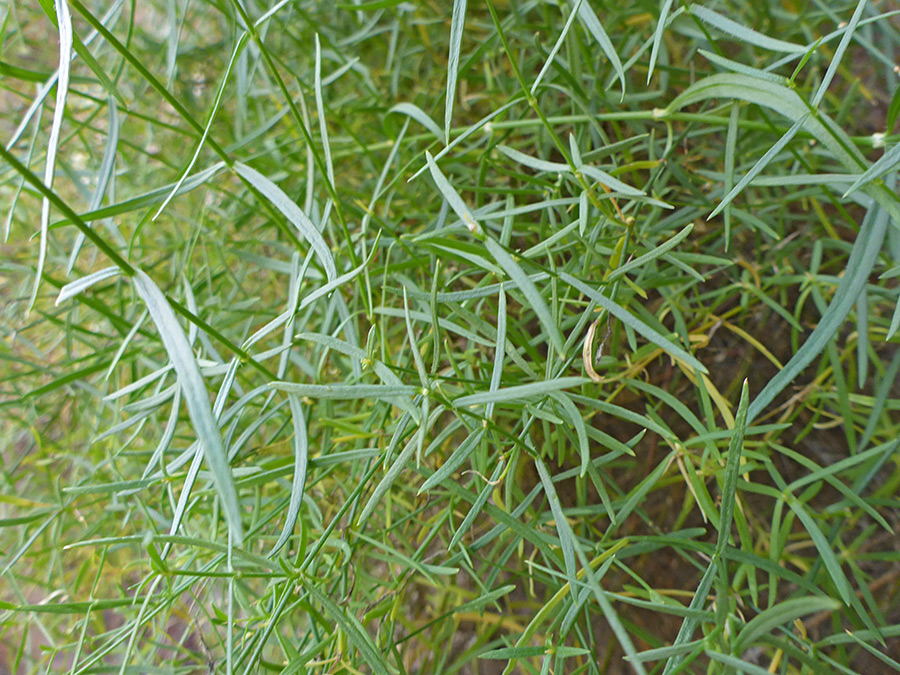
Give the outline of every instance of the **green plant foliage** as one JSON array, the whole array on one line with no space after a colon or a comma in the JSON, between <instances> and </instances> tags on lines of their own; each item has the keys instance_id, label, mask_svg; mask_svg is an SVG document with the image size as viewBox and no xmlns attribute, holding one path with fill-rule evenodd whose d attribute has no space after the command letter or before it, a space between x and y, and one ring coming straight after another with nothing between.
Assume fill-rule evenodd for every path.
<instances>
[{"instance_id":1,"label":"green plant foliage","mask_svg":"<svg viewBox=\"0 0 900 675\"><path fill-rule=\"evenodd\" d=\"M541 0L250 2L11 0L0 23L0 248L0 673L428 673L710 673L878 673L896 670L900 651L898 378L900 313L899 94L900 13L886 3Z\"/></svg>"}]
</instances>

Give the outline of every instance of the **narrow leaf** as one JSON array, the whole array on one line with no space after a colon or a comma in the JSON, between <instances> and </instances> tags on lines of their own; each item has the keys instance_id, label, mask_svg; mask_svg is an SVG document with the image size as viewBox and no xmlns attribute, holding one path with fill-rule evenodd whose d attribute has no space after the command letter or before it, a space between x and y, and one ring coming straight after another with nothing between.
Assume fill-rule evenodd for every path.
<instances>
[{"instance_id":1,"label":"narrow leaf","mask_svg":"<svg viewBox=\"0 0 900 675\"><path fill-rule=\"evenodd\" d=\"M426 150L426 160L432 176L438 188L453 210L466 226L471 233L479 233L481 228L471 211L453 187L447 180L443 174L430 153Z\"/></svg>"},{"instance_id":2,"label":"narrow leaf","mask_svg":"<svg viewBox=\"0 0 900 675\"><path fill-rule=\"evenodd\" d=\"M577 377L562 377L557 379L520 385L458 397L453 401L453 405L458 408L483 404L491 402L503 402L518 401L539 396L545 396L552 392L581 385L590 382L589 378Z\"/></svg>"},{"instance_id":3,"label":"narrow leaf","mask_svg":"<svg viewBox=\"0 0 900 675\"><path fill-rule=\"evenodd\" d=\"M315 56L314 85L317 114L321 139L323 147L323 153L326 165L326 172L329 183L334 187L335 181L329 139L324 111L324 102L322 90L321 63L321 49L319 36L316 32L315 41Z\"/></svg>"},{"instance_id":4,"label":"narrow leaf","mask_svg":"<svg viewBox=\"0 0 900 675\"><path fill-rule=\"evenodd\" d=\"M252 168L239 162L235 162L234 167L235 172L245 179L274 205L296 228L310 244L324 267L328 280L333 281L337 275L335 264L330 249L318 229L307 215L276 185L270 180Z\"/></svg>"},{"instance_id":5,"label":"narrow leaf","mask_svg":"<svg viewBox=\"0 0 900 675\"><path fill-rule=\"evenodd\" d=\"M810 614L829 611L835 611L841 607L841 603L833 598L825 597L805 597L790 599L775 605L755 616L742 628L735 639L733 647L735 653L742 653L749 648L760 638L779 626L791 623L797 618Z\"/></svg>"},{"instance_id":6,"label":"narrow leaf","mask_svg":"<svg viewBox=\"0 0 900 675\"><path fill-rule=\"evenodd\" d=\"M543 298L533 283L511 255L498 243L492 237L487 236L484 242L487 249L497 262L516 284L522 293L543 327L548 339L558 354L563 355L564 349L564 341L558 325L552 315Z\"/></svg>"},{"instance_id":7,"label":"narrow leaf","mask_svg":"<svg viewBox=\"0 0 900 675\"><path fill-rule=\"evenodd\" d=\"M66 0L55 0L55 5L59 35L59 61L58 76L56 84L57 92L54 113L48 143L43 181L48 188L52 189L56 160L69 85L73 43L73 35L71 17ZM39 249L34 285L26 310L26 315L30 312L36 300L45 264L48 242L50 201L45 196L42 200Z\"/></svg>"},{"instance_id":8,"label":"narrow leaf","mask_svg":"<svg viewBox=\"0 0 900 675\"><path fill-rule=\"evenodd\" d=\"M561 273L560 278L566 283L578 290L605 309L611 314L655 345L704 374L708 373L707 369L694 357L682 348L676 345L653 329L645 324L619 305L577 279L568 273Z\"/></svg>"},{"instance_id":9,"label":"narrow leaf","mask_svg":"<svg viewBox=\"0 0 900 675\"><path fill-rule=\"evenodd\" d=\"M732 36L743 42L771 51L794 54L806 52L805 46L772 38L725 17L701 5L693 4L690 9L690 13L704 22L722 32Z\"/></svg>"},{"instance_id":10,"label":"narrow leaf","mask_svg":"<svg viewBox=\"0 0 900 675\"><path fill-rule=\"evenodd\" d=\"M618 55L601 23L591 8L588 0L582 0L578 5L578 10L579 17L582 23L588 31L595 39L614 69L621 84L622 94L622 98L624 98L626 85L625 80L624 70Z\"/></svg>"},{"instance_id":11,"label":"narrow leaf","mask_svg":"<svg viewBox=\"0 0 900 675\"><path fill-rule=\"evenodd\" d=\"M56 303L57 306L83 292L91 286L104 280L118 275L121 270L117 267L109 267L97 271L63 286L60 290Z\"/></svg>"},{"instance_id":12,"label":"narrow leaf","mask_svg":"<svg viewBox=\"0 0 900 675\"><path fill-rule=\"evenodd\" d=\"M439 126L420 108L412 103L402 102L391 107L386 114L397 113L403 114L418 122L434 135L437 140L443 142L444 136Z\"/></svg>"},{"instance_id":13,"label":"narrow leaf","mask_svg":"<svg viewBox=\"0 0 900 675\"><path fill-rule=\"evenodd\" d=\"M452 11L449 53L448 57L447 78L445 100L444 133L444 139L445 145L450 143L450 134L458 73L462 37L464 30L466 8L467 0L454 0Z\"/></svg>"},{"instance_id":14,"label":"narrow leaf","mask_svg":"<svg viewBox=\"0 0 900 675\"><path fill-rule=\"evenodd\" d=\"M160 335L167 353L175 369L193 426L196 432L213 478L235 546L240 546L243 541L243 534L240 509L231 472L218 426L212 413L206 388L186 336L165 297L150 277L140 270L136 270L134 281L135 289L144 301Z\"/></svg>"},{"instance_id":15,"label":"narrow leaf","mask_svg":"<svg viewBox=\"0 0 900 675\"><path fill-rule=\"evenodd\" d=\"M728 544L736 503L736 489L739 473L744 434L747 426L747 415L749 404L749 386L746 378L742 386L741 395L727 454L725 473L722 489L716 552L720 556Z\"/></svg>"},{"instance_id":16,"label":"narrow leaf","mask_svg":"<svg viewBox=\"0 0 900 675\"><path fill-rule=\"evenodd\" d=\"M288 398L292 417L294 433L294 472L288 511L282 532L278 540L270 552L269 557L274 556L287 542L293 530L299 513L305 486L309 451L305 420L298 395L288 393Z\"/></svg>"}]
</instances>

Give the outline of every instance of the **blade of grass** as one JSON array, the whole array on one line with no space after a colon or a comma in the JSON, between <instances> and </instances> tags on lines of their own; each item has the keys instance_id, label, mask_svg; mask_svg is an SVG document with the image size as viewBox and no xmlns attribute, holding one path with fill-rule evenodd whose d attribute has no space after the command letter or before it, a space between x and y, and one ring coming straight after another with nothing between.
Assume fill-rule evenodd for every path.
<instances>
[{"instance_id":1,"label":"blade of grass","mask_svg":"<svg viewBox=\"0 0 900 675\"><path fill-rule=\"evenodd\" d=\"M109 128L104 154L98 174L96 187L93 193L88 207L89 211L97 210L101 205L104 196L110 183L115 165L115 160L118 144L120 126L117 103L111 96L108 100L109 116ZM78 255L85 240L85 235L80 231L76 238L68 263L67 274L72 273Z\"/></svg>"},{"instance_id":2,"label":"blade of grass","mask_svg":"<svg viewBox=\"0 0 900 675\"><path fill-rule=\"evenodd\" d=\"M440 128L422 109L411 103L403 102L395 105L388 110L386 114L398 113L405 115L418 122L434 135L437 140L442 142L445 137Z\"/></svg>"},{"instance_id":3,"label":"blade of grass","mask_svg":"<svg viewBox=\"0 0 900 675\"><path fill-rule=\"evenodd\" d=\"M843 35L826 72L813 98L810 103L812 108L816 109L825 95L837 71L837 69L845 53L854 34L863 12L867 4L867 0L859 0L852 16L844 31Z\"/></svg>"},{"instance_id":4,"label":"blade of grass","mask_svg":"<svg viewBox=\"0 0 900 675\"><path fill-rule=\"evenodd\" d=\"M95 284L118 275L122 271L117 267L107 267L85 276L75 281L65 285L60 291L55 304L58 306L62 303L83 292Z\"/></svg>"},{"instance_id":5,"label":"blade of grass","mask_svg":"<svg viewBox=\"0 0 900 675\"><path fill-rule=\"evenodd\" d=\"M532 85L529 93L533 96L545 75L552 65L555 59L557 54L562 46L574 20L578 14L581 4L583 0L576 0L575 5L571 11L567 20L556 42L548 55L542 68Z\"/></svg>"},{"instance_id":6,"label":"blade of grass","mask_svg":"<svg viewBox=\"0 0 900 675\"><path fill-rule=\"evenodd\" d=\"M787 600L765 610L757 615L743 626L735 638L733 644L733 653L742 654L760 638L779 626L791 623L798 618L810 614L835 611L841 607L841 603L832 598L824 597L801 597Z\"/></svg>"}]
</instances>

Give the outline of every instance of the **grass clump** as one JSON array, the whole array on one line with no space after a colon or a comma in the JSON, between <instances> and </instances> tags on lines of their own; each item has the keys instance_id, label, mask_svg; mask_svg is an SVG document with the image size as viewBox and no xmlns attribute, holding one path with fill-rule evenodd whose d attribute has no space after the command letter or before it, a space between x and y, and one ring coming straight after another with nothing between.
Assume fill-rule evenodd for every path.
<instances>
[{"instance_id":1,"label":"grass clump","mask_svg":"<svg viewBox=\"0 0 900 675\"><path fill-rule=\"evenodd\" d=\"M899 202L895 193L898 22L884 4L505 2L100 3L60 0L7 6L3 27L3 304L0 531L0 671L22 672L721 673L885 672L898 667L897 433Z\"/></svg>"}]
</instances>

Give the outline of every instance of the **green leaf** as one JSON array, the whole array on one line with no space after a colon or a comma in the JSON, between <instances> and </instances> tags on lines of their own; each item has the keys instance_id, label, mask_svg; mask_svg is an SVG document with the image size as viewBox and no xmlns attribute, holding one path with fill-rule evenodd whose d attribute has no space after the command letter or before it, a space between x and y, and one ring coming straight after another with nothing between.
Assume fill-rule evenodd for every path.
<instances>
[{"instance_id":1,"label":"green leaf","mask_svg":"<svg viewBox=\"0 0 900 675\"><path fill-rule=\"evenodd\" d=\"M468 458L480 442L486 432L482 429L469 435L453 452L444 462L422 485L418 491L418 495L428 490L448 479L453 472Z\"/></svg>"},{"instance_id":2,"label":"green leaf","mask_svg":"<svg viewBox=\"0 0 900 675\"><path fill-rule=\"evenodd\" d=\"M99 270L67 284L61 288L55 304L57 306L83 292L95 284L118 275L122 271L117 267L108 267L103 269Z\"/></svg>"},{"instance_id":3,"label":"green leaf","mask_svg":"<svg viewBox=\"0 0 900 675\"><path fill-rule=\"evenodd\" d=\"M357 649L365 662L375 675L393 675L383 656L365 629L355 616L346 612L316 588L315 584L312 580L303 582L303 587L317 603L321 605L326 613L340 628L347 637L351 645Z\"/></svg>"},{"instance_id":4,"label":"green leaf","mask_svg":"<svg viewBox=\"0 0 900 675\"><path fill-rule=\"evenodd\" d=\"M900 86L896 87L891 99L888 109L886 119L886 126L885 133L888 134L892 132L896 125L897 120L900 115Z\"/></svg>"},{"instance_id":5,"label":"green leaf","mask_svg":"<svg viewBox=\"0 0 900 675\"><path fill-rule=\"evenodd\" d=\"M371 496L356 521L360 527L364 527L372 513L383 497L392 486L402 470L406 468L415 451L420 448L419 436L424 436L440 415L445 411L441 407L434 411L429 419L423 419L417 433L406 445L403 450L396 458L388 470L376 486Z\"/></svg>"},{"instance_id":6,"label":"green leaf","mask_svg":"<svg viewBox=\"0 0 900 675\"><path fill-rule=\"evenodd\" d=\"M663 35L671 8L674 0L664 0L660 8L660 15L655 28L652 45L650 58L648 66L647 84L649 85L655 66L658 56L660 46L662 43Z\"/></svg>"},{"instance_id":7,"label":"green leaf","mask_svg":"<svg viewBox=\"0 0 900 675\"><path fill-rule=\"evenodd\" d=\"M605 309L611 314L655 345L702 373L708 373L707 369L694 357L682 348L678 346L638 319L626 310L599 292L588 286L568 273L564 272L560 274L560 279L582 293Z\"/></svg>"},{"instance_id":8,"label":"green leaf","mask_svg":"<svg viewBox=\"0 0 900 675\"><path fill-rule=\"evenodd\" d=\"M239 547L243 541L243 529L237 495L227 457L218 427L209 404L208 393L187 338L165 297L150 277L140 270L136 270L133 280L136 292L143 299L160 335L167 353L177 374L190 417L214 481L234 543Z\"/></svg>"},{"instance_id":9,"label":"green leaf","mask_svg":"<svg viewBox=\"0 0 900 675\"><path fill-rule=\"evenodd\" d=\"M564 341L558 326L544 300L533 283L511 255L489 235L486 235L484 243L487 250L508 275L522 293L543 327L549 341L559 355L564 358Z\"/></svg>"},{"instance_id":10,"label":"green leaf","mask_svg":"<svg viewBox=\"0 0 900 675\"><path fill-rule=\"evenodd\" d=\"M826 569L834 584L841 599L848 606L853 604L853 591L847 578L841 569L840 563L831 545L813 518L796 498L791 498L785 501L801 522L809 535Z\"/></svg>"},{"instance_id":11,"label":"green leaf","mask_svg":"<svg viewBox=\"0 0 900 675\"><path fill-rule=\"evenodd\" d=\"M690 234L693 229L693 223L690 223L670 239L642 255L624 264L612 271L606 279L607 283L610 283L633 270L639 270L649 262L662 256L673 249Z\"/></svg>"},{"instance_id":12,"label":"green leaf","mask_svg":"<svg viewBox=\"0 0 900 675\"><path fill-rule=\"evenodd\" d=\"M104 154L97 177L97 183L89 204L88 209L92 211L99 208L110 183L114 169L119 138L120 124L116 99L111 97L108 99L109 115L109 129ZM68 265L67 274L71 274L74 268L80 250L86 238L85 234L79 231L71 252Z\"/></svg>"},{"instance_id":13,"label":"green leaf","mask_svg":"<svg viewBox=\"0 0 900 675\"><path fill-rule=\"evenodd\" d=\"M187 179L201 153L222 100L230 74L236 61L248 39L250 35L245 32L239 38L234 48L229 62L218 89L205 126L203 132L192 157L182 174L160 206L153 217L154 222L169 203L179 192Z\"/></svg>"},{"instance_id":14,"label":"green leaf","mask_svg":"<svg viewBox=\"0 0 900 675\"><path fill-rule=\"evenodd\" d=\"M437 140L443 142L445 138L439 126L420 108L412 103L403 102L395 105L388 110L386 114L398 113L405 115L418 122L434 135Z\"/></svg>"},{"instance_id":15,"label":"green leaf","mask_svg":"<svg viewBox=\"0 0 900 675\"><path fill-rule=\"evenodd\" d=\"M269 554L269 558L274 556L288 541L298 517L304 493L307 471L309 448L306 430L306 423L300 403L299 397L294 394L288 394L294 432L294 467L289 506L282 532Z\"/></svg>"},{"instance_id":16,"label":"green leaf","mask_svg":"<svg viewBox=\"0 0 900 675\"><path fill-rule=\"evenodd\" d=\"M539 457L535 457L534 461L557 528L564 561L564 569L568 583L573 590L577 584L576 571L576 557L569 525L564 514L560 500L544 463Z\"/></svg>"},{"instance_id":17,"label":"green leaf","mask_svg":"<svg viewBox=\"0 0 900 675\"><path fill-rule=\"evenodd\" d=\"M463 222L469 231L476 234L481 232L481 228L471 211L454 188L447 180L436 163L430 152L426 151L426 160L432 176L438 188L451 207L457 215Z\"/></svg>"},{"instance_id":18,"label":"green leaf","mask_svg":"<svg viewBox=\"0 0 900 675\"><path fill-rule=\"evenodd\" d=\"M479 654L479 658L486 659L495 659L502 660L530 658L545 655L549 648L540 646L516 646L489 650Z\"/></svg>"},{"instance_id":19,"label":"green leaf","mask_svg":"<svg viewBox=\"0 0 900 675\"><path fill-rule=\"evenodd\" d=\"M444 141L446 146L450 141L450 129L452 125L453 110L456 93L456 84L458 75L461 44L464 29L467 0L453 0L447 73L445 100L444 131Z\"/></svg>"},{"instance_id":20,"label":"green leaf","mask_svg":"<svg viewBox=\"0 0 900 675\"><path fill-rule=\"evenodd\" d=\"M48 189L52 189L56 166L56 157L59 147L61 129L64 118L73 51L73 38L72 23L67 0L54 0L59 34L59 65L56 86L57 94L46 154L43 182ZM42 200L40 224L40 237L35 279L25 313L29 314L35 303L43 274L48 245L48 237L50 202L46 195Z\"/></svg>"},{"instance_id":21,"label":"green leaf","mask_svg":"<svg viewBox=\"0 0 900 675\"><path fill-rule=\"evenodd\" d=\"M742 386L740 400L727 453L725 473L721 495L721 502L716 553L720 556L728 544L736 502L736 489L740 468L743 441L747 423L749 400L749 381L745 379Z\"/></svg>"},{"instance_id":22,"label":"green leaf","mask_svg":"<svg viewBox=\"0 0 900 675\"><path fill-rule=\"evenodd\" d=\"M805 46L772 38L725 17L710 9L701 5L692 4L690 8L691 14L720 31L749 44L771 51L793 54L798 54L807 51Z\"/></svg>"},{"instance_id":23,"label":"green leaf","mask_svg":"<svg viewBox=\"0 0 900 675\"><path fill-rule=\"evenodd\" d=\"M314 86L317 113L321 139L323 148L322 149L326 166L326 176L331 186L335 185L334 173L330 145L325 117L324 102L322 88L321 65L321 49L319 35L320 34L316 33L315 40L315 53Z\"/></svg>"},{"instance_id":24,"label":"green leaf","mask_svg":"<svg viewBox=\"0 0 900 675\"><path fill-rule=\"evenodd\" d=\"M833 598L815 596L790 599L777 604L765 610L746 623L735 638L732 646L734 653L740 654L755 644L758 639L780 626L791 623L796 619L813 613L836 611L841 607L841 603Z\"/></svg>"},{"instance_id":25,"label":"green leaf","mask_svg":"<svg viewBox=\"0 0 900 675\"><path fill-rule=\"evenodd\" d=\"M413 396L421 392L421 388L409 385L335 384L331 385L307 384L284 382L271 382L268 386L275 389L299 396L327 400L341 400L372 399L385 400L398 396Z\"/></svg>"},{"instance_id":26,"label":"green leaf","mask_svg":"<svg viewBox=\"0 0 900 675\"><path fill-rule=\"evenodd\" d=\"M873 181L896 168L900 161L900 143L897 143L885 153L853 182L851 186L844 192L843 197L845 198L863 186Z\"/></svg>"},{"instance_id":27,"label":"green leaf","mask_svg":"<svg viewBox=\"0 0 900 675\"><path fill-rule=\"evenodd\" d=\"M850 21L844 28L842 37L840 43L836 49L828 68L811 102L812 108L817 108L819 104L825 95L837 71L837 69L848 47L861 18L863 11L867 4L867 0L859 0Z\"/></svg>"},{"instance_id":28,"label":"green leaf","mask_svg":"<svg viewBox=\"0 0 900 675\"><path fill-rule=\"evenodd\" d=\"M624 99L626 86L624 69L617 53L601 23L591 8L588 0L583 0L578 4L574 0L570 0L575 7L576 3L580 21L596 41L612 66L621 84L622 98Z\"/></svg>"},{"instance_id":29,"label":"green leaf","mask_svg":"<svg viewBox=\"0 0 900 675\"><path fill-rule=\"evenodd\" d=\"M333 281L337 276L335 264L328 245L317 228L306 214L276 185L270 180L252 168L236 161L233 168L236 173L246 180L275 206L297 229L312 247L323 266L329 281Z\"/></svg>"},{"instance_id":30,"label":"green leaf","mask_svg":"<svg viewBox=\"0 0 900 675\"><path fill-rule=\"evenodd\" d=\"M556 379L497 389L496 391L486 391L459 397L453 400L453 405L458 408L479 405L494 402L505 402L520 401L538 397L543 397L553 392L589 383L591 379L580 377L562 377Z\"/></svg>"},{"instance_id":31,"label":"green leaf","mask_svg":"<svg viewBox=\"0 0 900 675\"><path fill-rule=\"evenodd\" d=\"M547 57L538 75L533 82L529 93L533 95L537 89L544 77L551 67L570 30L572 24L578 13L583 0L576 0L575 5L570 14L556 42Z\"/></svg>"},{"instance_id":32,"label":"green leaf","mask_svg":"<svg viewBox=\"0 0 900 675\"><path fill-rule=\"evenodd\" d=\"M809 337L782 370L771 379L754 399L748 414L748 420L752 421L755 417L819 355L833 338L851 310L876 263L886 233L888 212L874 205L865 218L832 301Z\"/></svg>"},{"instance_id":33,"label":"green leaf","mask_svg":"<svg viewBox=\"0 0 900 675\"><path fill-rule=\"evenodd\" d=\"M705 652L709 657L715 661L722 663L731 668L736 672L744 673L747 675L770 675L770 671L743 660L735 656L718 653L707 649Z\"/></svg>"}]
</instances>

